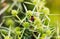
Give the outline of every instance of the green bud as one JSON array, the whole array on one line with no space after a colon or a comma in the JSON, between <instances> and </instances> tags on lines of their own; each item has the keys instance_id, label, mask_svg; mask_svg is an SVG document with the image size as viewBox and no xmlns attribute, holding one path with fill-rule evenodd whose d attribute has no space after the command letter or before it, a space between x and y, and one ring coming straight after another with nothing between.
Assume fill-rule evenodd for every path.
<instances>
[{"instance_id":1,"label":"green bud","mask_svg":"<svg viewBox=\"0 0 60 39\"><path fill-rule=\"evenodd\" d=\"M46 36L46 34L42 34L42 37L45 38Z\"/></svg>"},{"instance_id":2,"label":"green bud","mask_svg":"<svg viewBox=\"0 0 60 39\"><path fill-rule=\"evenodd\" d=\"M45 39L42 37L40 37L40 39Z\"/></svg>"},{"instance_id":3,"label":"green bud","mask_svg":"<svg viewBox=\"0 0 60 39\"><path fill-rule=\"evenodd\" d=\"M46 7L44 7L43 11L45 15L48 15L49 13L49 9Z\"/></svg>"},{"instance_id":4,"label":"green bud","mask_svg":"<svg viewBox=\"0 0 60 39\"><path fill-rule=\"evenodd\" d=\"M16 31L16 34L19 35L21 34L21 31Z\"/></svg>"},{"instance_id":5,"label":"green bud","mask_svg":"<svg viewBox=\"0 0 60 39\"><path fill-rule=\"evenodd\" d=\"M34 25L40 26L41 24L41 20L39 18L35 18Z\"/></svg>"},{"instance_id":6,"label":"green bud","mask_svg":"<svg viewBox=\"0 0 60 39\"><path fill-rule=\"evenodd\" d=\"M32 11L31 12L30 10L26 12L27 18L30 18L32 15L33 14Z\"/></svg>"},{"instance_id":7,"label":"green bud","mask_svg":"<svg viewBox=\"0 0 60 39\"><path fill-rule=\"evenodd\" d=\"M20 27L16 27L15 30L16 31L20 31Z\"/></svg>"},{"instance_id":8,"label":"green bud","mask_svg":"<svg viewBox=\"0 0 60 39\"><path fill-rule=\"evenodd\" d=\"M13 9L11 13L14 17L15 16L18 14L18 11L14 10Z\"/></svg>"},{"instance_id":9,"label":"green bud","mask_svg":"<svg viewBox=\"0 0 60 39\"><path fill-rule=\"evenodd\" d=\"M11 37L7 36L6 35L4 39L13 39Z\"/></svg>"},{"instance_id":10,"label":"green bud","mask_svg":"<svg viewBox=\"0 0 60 39\"><path fill-rule=\"evenodd\" d=\"M14 25L14 21L13 20L9 18L9 19L6 20L6 24L7 26Z\"/></svg>"},{"instance_id":11,"label":"green bud","mask_svg":"<svg viewBox=\"0 0 60 39\"><path fill-rule=\"evenodd\" d=\"M15 28L15 32L18 36L19 35L21 34L20 29L21 28L17 27Z\"/></svg>"},{"instance_id":12,"label":"green bud","mask_svg":"<svg viewBox=\"0 0 60 39\"><path fill-rule=\"evenodd\" d=\"M47 34L41 34L43 35L39 38L41 39L45 39L46 35Z\"/></svg>"},{"instance_id":13,"label":"green bud","mask_svg":"<svg viewBox=\"0 0 60 39\"><path fill-rule=\"evenodd\" d=\"M27 28L30 26L28 22L24 22L23 25L26 29Z\"/></svg>"},{"instance_id":14,"label":"green bud","mask_svg":"<svg viewBox=\"0 0 60 39\"><path fill-rule=\"evenodd\" d=\"M38 26L37 29L37 30L39 33L43 33L44 30L42 26Z\"/></svg>"},{"instance_id":15,"label":"green bud","mask_svg":"<svg viewBox=\"0 0 60 39\"><path fill-rule=\"evenodd\" d=\"M18 37L18 39L21 39L21 37Z\"/></svg>"},{"instance_id":16,"label":"green bud","mask_svg":"<svg viewBox=\"0 0 60 39\"><path fill-rule=\"evenodd\" d=\"M35 5L36 5L38 0L34 0L31 2Z\"/></svg>"},{"instance_id":17,"label":"green bud","mask_svg":"<svg viewBox=\"0 0 60 39\"><path fill-rule=\"evenodd\" d=\"M48 35L52 34L51 33L51 30L47 30L46 33Z\"/></svg>"},{"instance_id":18,"label":"green bud","mask_svg":"<svg viewBox=\"0 0 60 39\"><path fill-rule=\"evenodd\" d=\"M40 2L40 0L32 0L34 1L31 0L34 5L41 3Z\"/></svg>"}]
</instances>

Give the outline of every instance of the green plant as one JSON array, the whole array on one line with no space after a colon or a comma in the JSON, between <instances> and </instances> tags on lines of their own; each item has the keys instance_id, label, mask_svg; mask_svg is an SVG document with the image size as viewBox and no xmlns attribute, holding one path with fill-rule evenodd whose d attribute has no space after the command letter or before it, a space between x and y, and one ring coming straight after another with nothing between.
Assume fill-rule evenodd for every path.
<instances>
[{"instance_id":1,"label":"green plant","mask_svg":"<svg viewBox=\"0 0 60 39\"><path fill-rule=\"evenodd\" d=\"M54 33L56 33L55 30L56 32L56 27L55 26L51 27L50 21L51 21L49 17L50 12L48 8L45 6L46 0L29 0L31 1L27 0L29 1L25 0L18 0L14 1L16 0L11 0L11 3L10 1L8 5L10 5L6 11L4 11L4 15L2 19L3 20L5 21L1 22L2 23L0 27L0 29L1 33L0 31L1 35L2 36L5 38L3 39L49 39L53 38ZM27 9L29 8L28 7L33 9L31 11L31 9ZM60 39L59 37L56 39ZM29 4L31 7L28 6ZM22 16L22 20L21 18ZM10 13L10 11L11 11L11 12ZM57 30L57 32L58 32L58 31ZM7 34L4 34L5 33ZM59 36L59 35L58 34L58 36ZM32 7L33 6L33 8ZM2 37L1 37L1 38L2 38Z\"/></svg>"},{"instance_id":2,"label":"green plant","mask_svg":"<svg viewBox=\"0 0 60 39\"><path fill-rule=\"evenodd\" d=\"M18 14L18 11L14 10L12 10L11 13L14 17L15 16Z\"/></svg>"},{"instance_id":3,"label":"green plant","mask_svg":"<svg viewBox=\"0 0 60 39\"><path fill-rule=\"evenodd\" d=\"M26 29L27 28L30 26L28 22L24 22L23 25Z\"/></svg>"}]
</instances>

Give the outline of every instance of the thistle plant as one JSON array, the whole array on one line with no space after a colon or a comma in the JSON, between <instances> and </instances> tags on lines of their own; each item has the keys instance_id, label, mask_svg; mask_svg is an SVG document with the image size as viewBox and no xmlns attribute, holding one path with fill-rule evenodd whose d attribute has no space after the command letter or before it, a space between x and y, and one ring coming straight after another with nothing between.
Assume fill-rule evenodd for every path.
<instances>
[{"instance_id":1,"label":"thistle plant","mask_svg":"<svg viewBox=\"0 0 60 39\"><path fill-rule=\"evenodd\" d=\"M50 21L51 21L49 17L50 12L49 8L48 8L45 6L46 2L46 0L31 0L27 1L23 0L10 0L14 3L9 4L9 5L8 9L4 12L6 13L3 13L4 15L2 19L5 21L1 23L3 24L0 26L0 29L1 39L48 39L52 39L54 34L56 30L56 27L53 27L51 28L50 24L51 26ZM33 8L26 5L35 6ZM31 10L32 9L27 9L29 8L28 7L33 9ZM60 39L59 37L56 39ZM21 18L22 16L22 20ZM1 0L1 1L2 1L3 0ZM5 1L6 1L7 0L5 0ZM2 37L3 37L4 38L2 38Z\"/></svg>"}]
</instances>

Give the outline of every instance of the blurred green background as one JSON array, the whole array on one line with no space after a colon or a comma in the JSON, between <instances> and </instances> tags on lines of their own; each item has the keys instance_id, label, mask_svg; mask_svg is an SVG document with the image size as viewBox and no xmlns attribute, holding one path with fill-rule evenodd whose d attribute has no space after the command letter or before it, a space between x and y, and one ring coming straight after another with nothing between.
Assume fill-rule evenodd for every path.
<instances>
[{"instance_id":1,"label":"blurred green background","mask_svg":"<svg viewBox=\"0 0 60 39\"><path fill-rule=\"evenodd\" d=\"M46 5L50 10L50 14L56 14L54 15L50 15L52 25L53 24L57 24L57 25L59 28L59 34L60 32L60 0L47 0L47 4ZM58 25L57 23L58 20Z\"/></svg>"},{"instance_id":2,"label":"blurred green background","mask_svg":"<svg viewBox=\"0 0 60 39\"><path fill-rule=\"evenodd\" d=\"M56 14L54 15L50 15L51 21L55 23L56 23L57 20L60 25L60 0L47 0L47 4L46 5L50 10L50 14ZM58 14L58 15L57 16L57 14ZM52 17L51 18L51 16L52 16Z\"/></svg>"}]
</instances>

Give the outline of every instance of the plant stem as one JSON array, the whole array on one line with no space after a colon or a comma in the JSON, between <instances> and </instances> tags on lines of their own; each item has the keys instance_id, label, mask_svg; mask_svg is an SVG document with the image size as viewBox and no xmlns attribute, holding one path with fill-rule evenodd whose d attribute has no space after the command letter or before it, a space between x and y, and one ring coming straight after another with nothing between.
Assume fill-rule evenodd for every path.
<instances>
[{"instance_id":1,"label":"plant stem","mask_svg":"<svg viewBox=\"0 0 60 39\"><path fill-rule=\"evenodd\" d=\"M35 39L39 39L40 37L40 33L37 38Z\"/></svg>"},{"instance_id":2,"label":"plant stem","mask_svg":"<svg viewBox=\"0 0 60 39\"><path fill-rule=\"evenodd\" d=\"M36 38L38 37L32 32L33 36Z\"/></svg>"},{"instance_id":3,"label":"plant stem","mask_svg":"<svg viewBox=\"0 0 60 39\"><path fill-rule=\"evenodd\" d=\"M21 35L21 39L22 39L25 29L24 27Z\"/></svg>"},{"instance_id":4,"label":"plant stem","mask_svg":"<svg viewBox=\"0 0 60 39\"><path fill-rule=\"evenodd\" d=\"M25 4L23 4L25 10L27 13L27 6L26 8Z\"/></svg>"},{"instance_id":5,"label":"plant stem","mask_svg":"<svg viewBox=\"0 0 60 39\"><path fill-rule=\"evenodd\" d=\"M10 24L8 36L10 36L11 32L11 26Z\"/></svg>"},{"instance_id":6,"label":"plant stem","mask_svg":"<svg viewBox=\"0 0 60 39\"><path fill-rule=\"evenodd\" d=\"M21 19L17 16L19 15L16 15L17 19L21 22Z\"/></svg>"},{"instance_id":7,"label":"plant stem","mask_svg":"<svg viewBox=\"0 0 60 39\"><path fill-rule=\"evenodd\" d=\"M14 1L10 7L8 11L11 12L9 11L13 9L12 8L16 5L16 1Z\"/></svg>"},{"instance_id":8,"label":"plant stem","mask_svg":"<svg viewBox=\"0 0 60 39\"><path fill-rule=\"evenodd\" d=\"M0 28L2 26L5 21L6 20L3 20L0 25Z\"/></svg>"},{"instance_id":9,"label":"plant stem","mask_svg":"<svg viewBox=\"0 0 60 39\"><path fill-rule=\"evenodd\" d=\"M20 24L23 23L24 20L26 20L26 16L21 22Z\"/></svg>"},{"instance_id":10,"label":"plant stem","mask_svg":"<svg viewBox=\"0 0 60 39\"><path fill-rule=\"evenodd\" d=\"M2 33L1 33L4 38L6 36Z\"/></svg>"},{"instance_id":11,"label":"plant stem","mask_svg":"<svg viewBox=\"0 0 60 39\"><path fill-rule=\"evenodd\" d=\"M59 31L58 20L57 21L57 38L55 39L57 39L59 35Z\"/></svg>"}]
</instances>

